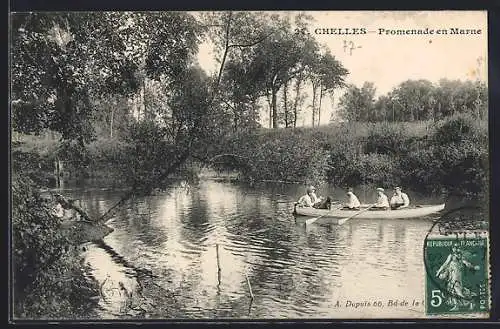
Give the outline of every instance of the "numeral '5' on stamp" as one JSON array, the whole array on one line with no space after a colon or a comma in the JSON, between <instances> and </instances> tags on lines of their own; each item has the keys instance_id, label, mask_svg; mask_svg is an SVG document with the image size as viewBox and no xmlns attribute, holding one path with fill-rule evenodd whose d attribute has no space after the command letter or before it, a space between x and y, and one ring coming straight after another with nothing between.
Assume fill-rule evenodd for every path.
<instances>
[{"instance_id":1,"label":"numeral '5' on stamp","mask_svg":"<svg viewBox=\"0 0 500 329\"><path fill-rule=\"evenodd\" d=\"M453 314L473 314L489 312L489 301L488 266L487 261L488 245L487 238L430 238L425 241L426 279L426 314L430 315Z\"/></svg>"}]
</instances>

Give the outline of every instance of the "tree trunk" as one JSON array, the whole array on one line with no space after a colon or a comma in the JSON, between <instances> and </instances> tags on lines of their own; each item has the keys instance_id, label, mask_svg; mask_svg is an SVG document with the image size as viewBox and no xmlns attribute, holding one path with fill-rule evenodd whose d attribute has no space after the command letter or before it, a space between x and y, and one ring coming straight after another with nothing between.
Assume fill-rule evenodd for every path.
<instances>
[{"instance_id":1,"label":"tree trunk","mask_svg":"<svg viewBox=\"0 0 500 329\"><path fill-rule=\"evenodd\" d=\"M272 108L272 128L276 128L278 127L277 120L277 90L273 88L272 91L272 96L271 100Z\"/></svg>"},{"instance_id":2,"label":"tree trunk","mask_svg":"<svg viewBox=\"0 0 500 329\"><path fill-rule=\"evenodd\" d=\"M145 78L143 78L142 83L140 95L140 99L139 110L138 118L141 119L141 115L143 119L144 118L145 112L145 89L146 91L145 82Z\"/></svg>"},{"instance_id":3,"label":"tree trunk","mask_svg":"<svg viewBox=\"0 0 500 329\"><path fill-rule=\"evenodd\" d=\"M480 119L482 119L481 106L481 92L479 88L480 88L480 82L477 82L477 95L475 103L476 107L477 117Z\"/></svg>"},{"instance_id":4,"label":"tree trunk","mask_svg":"<svg viewBox=\"0 0 500 329\"><path fill-rule=\"evenodd\" d=\"M114 110L112 107L110 117L110 138L113 138L113 128L114 114Z\"/></svg>"},{"instance_id":5,"label":"tree trunk","mask_svg":"<svg viewBox=\"0 0 500 329\"><path fill-rule=\"evenodd\" d=\"M56 188L60 188L61 186L61 163L59 159L60 158L56 158L54 162L54 174L55 178Z\"/></svg>"},{"instance_id":6,"label":"tree trunk","mask_svg":"<svg viewBox=\"0 0 500 329\"><path fill-rule=\"evenodd\" d=\"M272 102L269 96L270 96L268 92L267 96L267 100L269 107L269 127L271 130L272 126Z\"/></svg>"},{"instance_id":7,"label":"tree trunk","mask_svg":"<svg viewBox=\"0 0 500 329\"><path fill-rule=\"evenodd\" d=\"M314 127L315 123L315 119L316 105L316 101L317 85L314 83L312 84L313 88L313 92L312 109L312 127Z\"/></svg>"},{"instance_id":8,"label":"tree trunk","mask_svg":"<svg viewBox=\"0 0 500 329\"><path fill-rule=\"evenodd\" d=\"M224 51L221 63L218 74L217 79L216 89L219 89L218 88L220 84L225 63L229 50L229 36L231 27L232 13L233 12L229 12L228 15L227 23L225 29L225 44ZM216 94L217 90L215 90Z\"/></svg>"},{"instance_id":9,"label":"tree trunk","mask_svg":"<svg viewBox=\"0 0 500 329\"><path fill-rule=\"evenodd\" d=\"M288 83L285 83L283 88L284 106L284 114L285 128L288 128L289 126L289 116L287 102L287 95Z\"/></svg>"},{"instance_id":10,"label":"tree trunk","mask_svg":"<svg viewBox=\"0 0 500 329\"><path fill-rule=\"evenodd\" d=\"M295 128L297 123L298 111L298 104L300 100L300 89L301 81L301 77L300 75L297 79L297 81L295 87L295 99L293 107L293 127Z\"/></svg>"},{"instance_id":11,"label":"tree trunk","mask_svg":"<svg viewBox=\"0 0 500 329\"><path fill-rule=\"evenodd\" d=\"M234 107L233 114L233 132L236 132L238 129L238 114L235 108Z\"/></svg>"},{"instance_id":12,"label":"tree trunk","mask_svg":"<svg viewBox=\"0 0 500 329\"><path fill-rule=\"evenodd\" d=\"M323 90L320 86L319 102L318 107L318 126L320 125L321 113L321 107L323 94Z\"/></svg>"}]
</instances>

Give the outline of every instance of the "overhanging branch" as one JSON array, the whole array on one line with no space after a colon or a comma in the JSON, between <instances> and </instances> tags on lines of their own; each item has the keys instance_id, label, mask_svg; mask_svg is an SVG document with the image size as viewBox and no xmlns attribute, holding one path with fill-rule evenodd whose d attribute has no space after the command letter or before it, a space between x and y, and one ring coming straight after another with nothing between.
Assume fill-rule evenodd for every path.
<instances>
[{"instance_id":1,"label":"overhanging branch","mask_svg":"<svg viewBox=\"0 0 500 329\"><path fill-rule=\"evenodd\" d=\"M253 42L246 44L232 44L228 46L228 48L232 48L236 47L240 48L251 47L258 44L259 43L263 41L273 34L275 32L272 32Z\"/></svg>"}]
</instances>

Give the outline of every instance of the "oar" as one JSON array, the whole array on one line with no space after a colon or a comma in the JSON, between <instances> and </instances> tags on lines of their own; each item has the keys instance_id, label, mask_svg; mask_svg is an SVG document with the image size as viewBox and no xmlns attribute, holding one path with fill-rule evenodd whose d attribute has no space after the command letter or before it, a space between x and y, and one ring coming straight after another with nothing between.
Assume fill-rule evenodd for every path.
<instances>
[{"instance_id":1,"label":"oar","mask_svg":"<svg viewBox=\"0 0 500 329\"><path fill-rule=\"evenodd\" d=\"M377 204L373 204L368 207L364 209L349 217L340 219L338 222L339 225L341 225L350 219L351 219L368 210L375 206Z\"/></svg>"},{"instance_id":2,"label":"oar","mask_svg":"<svg viewBox=\"0 0 500 329\"><path fill-rule=\"evenodd\" d=\"M320 216L312 218L306 220L305 223L306 226L311 224L318 220L319 219L327 215L333 211L342 208L342 206L334 208L333 208L324 214Z\"/></svg>"}]
</instances>

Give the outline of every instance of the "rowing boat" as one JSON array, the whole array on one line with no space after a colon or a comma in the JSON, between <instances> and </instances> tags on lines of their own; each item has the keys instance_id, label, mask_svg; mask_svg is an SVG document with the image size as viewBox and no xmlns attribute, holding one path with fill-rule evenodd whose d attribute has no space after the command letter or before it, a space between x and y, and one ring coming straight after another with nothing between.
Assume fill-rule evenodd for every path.
<instances>
[{"instance_id":1,"label":"rowing boat","mask_svg":"<svg viewBox=\"0 0 500 329\"><path fill-rule=\"evenodd\" d=\"M424 205L395 210L370 210L363 212L364 207L363 206L358 210L350 210L334 209L330 210L326 209L319 209L308 207L300 207L296 205L294 207L294 215L300 219L300 217L317 217L322 216L317 221L318 224L323 223L336 223L339 219L353 216L359 213L356 218L360 219L364 218L375 219L399 219L423 217L439 212L445 208L445 204L441 204L437 205Z\"/></svg>"}]
</instances>

